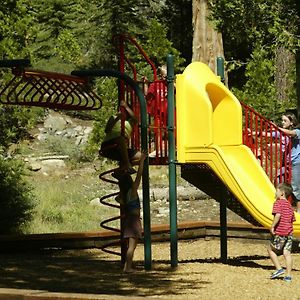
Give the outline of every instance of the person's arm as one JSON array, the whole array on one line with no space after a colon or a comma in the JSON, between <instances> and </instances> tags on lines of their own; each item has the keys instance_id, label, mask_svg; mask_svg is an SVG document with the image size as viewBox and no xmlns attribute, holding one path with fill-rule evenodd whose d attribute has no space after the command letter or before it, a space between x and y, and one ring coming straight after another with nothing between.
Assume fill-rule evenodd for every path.
<instances>
[{"instance_id":1,"label":"person's arm","mask_svg":"<svg viewBox=\"0 0 300 300\"><path fill-rule=\"evenodd\" d=\"M105 131L105 133L107 133L111 132L113 128L117 122L120 118L120 114L116 115L115 117L111 116L108 120L106 124Z\"/></svg>"},{"instance_id":2,"label":"person's arm","mask_svg":"<svg viewBox=\"0 0 300 300\"><path fill-rule=\"evenodd\" d=\"M279 128L282 132L291 137L296 137L297 135L297 134L296 130L290 130L282 128Z\"/></svg>"},{"instance_id":3,"label":"person's arm","mask_svg":"<svg viewBox=\"0 0 300 300\"><path fill-rule=\"evenodd\" d=\"M129 117L135 121L133 122L137 122L137 119L133 111L132 110L125 101L121 101L120 104L120 106L124 107L125 110Z\"/></svg>"},{"instance_id":4,"label":"person's arm","mask_svg":"<svg viewBox=\"0 0 300 300\"><path fill-rule=\"evenodd\" d=\"M142 79L143 85L143 89L144 95L147 95L149 86L148 81L146 77L143 77Z\"/></svg>"},{"instance_id":5,"label":"person's arm","mask_svg":"<svg viewBox=\"0 0 300 300\"><path fill-rule=\"evenodd\" d=\"M272 132L266 131L253 131L249 128L247 128L248 135L249 134L253 136L257 136L270 137L272 136Z\"/></svg>"},{"instance_id":6,"label":"person's arm","mask_svg":"<svg viewBox=\"0 0 300 300\"><path fill-rule=\"evenodd\" d=\"M273 220L270 230L271 234L273 234L274 236L275 232L275 228L279 221L281 216L279 213L276 213Z\"/></svg>"},{"instance_id":7,"label":"person's arm","mask_svg":"<svg viewBox=\"0 0 300 300\"><path fill-rule=\"evenodd\" d=\"M145 98L147 102L153 100L155 97L154 93L155 91L155 87L154 83L152 83L148 86L147 91Z\"/></svg>"},{"instance_id":8,"label":"person's arm","mask_svg":"<svg viewBox=\"0 0 300 300\"><path fill-rule=\"evenodd\" d=\"M136 177L132 187L131 193L133 197L136 197L137 195L137 191L138 189L140 184L143 171L144 163L145 158L147 157L146 153L142 151L141 155L138 169Z\"/></svg>"}]
</instances>

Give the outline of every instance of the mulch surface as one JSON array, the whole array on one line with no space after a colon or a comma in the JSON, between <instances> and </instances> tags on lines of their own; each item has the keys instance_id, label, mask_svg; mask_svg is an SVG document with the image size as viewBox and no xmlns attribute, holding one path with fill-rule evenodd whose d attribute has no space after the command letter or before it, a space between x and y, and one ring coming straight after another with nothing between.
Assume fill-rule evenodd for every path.
<instances>
[{"instance_id":1,"label":"mulch surface","mask_svg":"<svg viewBox=\"0 0 300 300\"><path fill-rule=\"evenodd\" d=\"M153 265L151 271L145 271L143 263L144 249L142 244L138 245L135 256L135 264L136 272L131 274L123 274L119 258L105 253L97 249L81 250L68 250L46 251L42 253L30 253L0 254L0 299L37 299L41 295L40 299L122 299L126 298L173 299L228 299L232 297L239 299L282 299L282 297L290 299L300 299L300 253L293 254L294 264L292 275L294 280L290 283L286 283L282 279L270 280L269 277L274 268L267 254L266 247L267 241L259 240L235 239L228 239L228 264L222 264L220 260L220 241L215 238L192 240L181 240L178 244L178 268L172 268L170 264L170 243L153 243L152 248ZM4 296L10 291L12 297L15 290L16 298ZM284 261L281 256L281 261L284 267Z\"/></svg>"}]
</instances>

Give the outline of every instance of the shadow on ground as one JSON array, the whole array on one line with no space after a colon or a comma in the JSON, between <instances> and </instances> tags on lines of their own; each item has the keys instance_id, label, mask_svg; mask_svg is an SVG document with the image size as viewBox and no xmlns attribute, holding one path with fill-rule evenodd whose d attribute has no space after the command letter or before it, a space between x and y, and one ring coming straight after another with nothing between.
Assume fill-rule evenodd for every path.
<instances>
[{"instance_id":1,"label":"shadow on ground","mask_svg":"<svg viewBox=\"0 0 300 300\"><path fill-rule=\"evenodd\" d=\"M178 275L179 270L174 271L169 264L160 263L150 271L144 271L144 267L142 262L136 262L137 273L125 274L121 271L121 265L119 260L107 260L97 257L81 256L79 257L59 255L59 256L47 253L34 254L21 254L4 254L0 255L0 288L26 289L37 290L45 290L51 292L100 294L112 295L135 296L151 296L155 289L155 295L180 295L185 289L200 289L205 285L206 287L209 282L199 280L196 282L185 277Z\"/></svg>"},{"instance_id":2,"label":"shadow on ground","mask_svg":"<svg viewBox=\"0 0 300 300\"><path fill-rule=\"evenodd\" d=\"M198 259L184 260L180 261L177 269L171 268L169 261L162 260L154 261L152 271L144 271L143 261L137 261L136 268L138 272L131 274L123 274L119 259L113 260L103 256L97 252L97 256L89 253L83 255L76 252L47 251L42 253L28 253L0 254L0 288L35 290L42 290L51 292L66 293L73 293L94 294L144 297L155 296L175 296L184 297L194 292L212 288L214 286L212 282L203 279L208 278L206 272L191 268L186 267L184 272L179 264L191 264L195 263L212 264L217 265L222 263L219 258ZM269 270L274 268L269 264L264 266L264 261L269 258L266 256L255 255L253 256L240 256L228 259L227 265L233 266ZM299 272L299 270L295 269L293 271Z\"/></svg>"}]
</instances>

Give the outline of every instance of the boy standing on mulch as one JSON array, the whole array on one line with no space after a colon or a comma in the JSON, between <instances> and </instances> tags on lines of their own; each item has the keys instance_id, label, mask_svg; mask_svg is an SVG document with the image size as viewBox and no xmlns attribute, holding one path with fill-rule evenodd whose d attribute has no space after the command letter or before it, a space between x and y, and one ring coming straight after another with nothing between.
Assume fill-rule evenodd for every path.
<instances>
[{"instance_id":1,"label":"boy standing on mulch","mask_svg":"<svg viewBox=\"0 0 300 300\"><path fill-rule=\"evenodd\" d=\"M286 265L286 272L285 277L282 279L287 282L291 282L292 258L291 254L292 246L293 222L295 221L295 217L293 209L289 201L287 200L292 193L292 188L290 184L285 183L277 184L276 191L276 200L273 206L272 214L274 215L273 223L270 229L271 234L271 238L270 243L268 247L268 252L271 260L276 268L275 272L271 274L271 280L279 277L285 273L279 262L278 255L283 255L285 259Z\"/></svg>"}]
</instances>

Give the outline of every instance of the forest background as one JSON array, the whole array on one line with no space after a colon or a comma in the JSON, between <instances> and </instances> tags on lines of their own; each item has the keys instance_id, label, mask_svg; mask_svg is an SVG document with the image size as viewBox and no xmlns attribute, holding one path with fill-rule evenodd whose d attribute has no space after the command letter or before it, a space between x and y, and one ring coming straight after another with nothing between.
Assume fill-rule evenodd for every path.
<instances>
[{"instance_id":1,"label":"forest background","mask_svg":"<svg viewBox=\"0 0 300 300\"><path fill-rule=\"evenodd\" d=\"M225 60L226 82L238 99L246 103L268 118L276 121L286 109L300 109L299 77L299 46L299 1L295 0L151 0L86 0L2 0L0 10L0 56L2 60L29 58L33 68L48 71L68 73L76 69L118 69L118 62L112 41L113 35L121 33L129 34L136 39L157 66L165 63L167 53L175 54L175 72L180 74L191 61L200 60L209 64L214 70L214 62L217 56L223 56ZM45 116L45 110L41 108L29 108L0 105L0 233L12 233L25 231L26 224L32 220L36 202L32 187L26 180L26 169L21 161L9 153L10 146L21 142L32 128ZM85 113L80 116L94 121L93 133L87 145L79 157L77 161L92 161L97 155L98 146L103 134L104 123L109 115L116 109L117 90L115 80L107 78L103 78L94 82L93 88L102 99L104 108L95 113ZM10 70L0 69L0 86L4 86L10 76ZM149 74L147 69L136 57L142 76Z\"/></svg>"}]
</instances>

